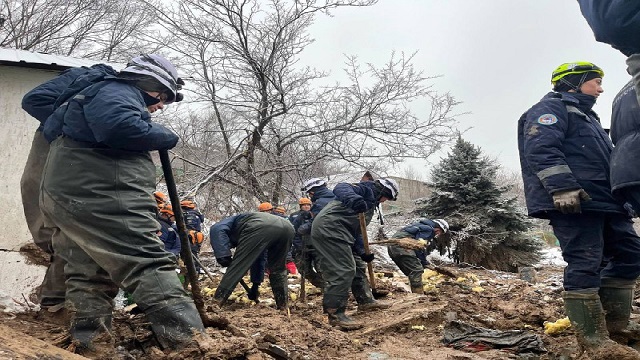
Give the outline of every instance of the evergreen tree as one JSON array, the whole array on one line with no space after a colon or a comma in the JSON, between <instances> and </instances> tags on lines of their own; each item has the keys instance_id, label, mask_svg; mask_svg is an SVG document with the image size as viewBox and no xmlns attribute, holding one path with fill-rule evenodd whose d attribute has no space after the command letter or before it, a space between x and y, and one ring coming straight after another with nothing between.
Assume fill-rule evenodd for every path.
<instances>
[{"instance_id":1,"label":"evergreen tree","mask_svg":"<svg viewBox=\"0 0 640 360\"><path fill-rule=\"evenodd\" d=\"M442 254L448 250L456 261L481 266L490 269L509 271L517 271L518 267L530 265L538 261L542 244L539 239L529 237L526 233L531 224L525 213L518 207L516 198L505 196L510 187L497 185L496 176L499 166L482 154L481 149L459 137L454 147L447 157L443 158L432 175L433 191L431 196L418 202L417 212L421 215L432 219L441 217L450 223L450 235L441 239L437 239L435 244Z\"/></svg>"}]
</instances>

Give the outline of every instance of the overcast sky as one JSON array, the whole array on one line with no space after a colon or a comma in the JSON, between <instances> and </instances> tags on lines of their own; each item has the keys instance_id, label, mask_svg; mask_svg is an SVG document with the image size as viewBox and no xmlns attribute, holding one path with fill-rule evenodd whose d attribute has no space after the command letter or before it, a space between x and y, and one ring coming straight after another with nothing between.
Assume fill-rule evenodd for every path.
<instances>
[{"instance_id":1,"label":"overcast sky","mask_svg":"<svg viewBox=\"0 0 640 360\"><path fill-rule=\"evenodd\" d=\"M521 114L551 89L550 79L552 71L561 63L581 60L593 62L604 69L603 87L605 91L600 97L594 109L600 115L604 127L609 127L612 100L616 93L630 78L626 72L625 57L610 46L596 42L590 29L581 14L576 0L381 0L377 5L367 8L344 8L333 11L334 18L319 17L310 30L311 36L317 40L302 55L304 64L331 71L337 76L341 71L345 54L357 55L362 62L382 63L389 59L392 50L410 53L418 51L414 64L428 76L442 75L434 81L434 89L440 92L448 91L462 103L457 110L472 113L458 118L461 128L473 127L463 136L469 141L481 147L486 154L496 158L507 169L519 170L517 143L517 122ZM430 161L437 163L438 155Z\"/></svg>"}]
</instances>

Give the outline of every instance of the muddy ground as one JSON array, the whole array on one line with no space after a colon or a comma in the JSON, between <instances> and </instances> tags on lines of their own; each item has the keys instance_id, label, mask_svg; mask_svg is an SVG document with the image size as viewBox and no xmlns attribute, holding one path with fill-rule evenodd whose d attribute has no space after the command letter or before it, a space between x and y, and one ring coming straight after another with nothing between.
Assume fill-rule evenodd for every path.
<instances>
[{"instance_id":1,"label":"muddy ground","mask_svg":"<svg viewBox=\"0 0 640 360\"><path fill-rule=\"evenodd\" d=\"M451 360L476 359L578 359L580 354L571 329L554 336L544 334L543 322L563 318L561 291L562 268L558 266L538 267L536 284L521 280L515 274L443 265L446 269L455 272L458 279L427 271L425 275L427 295L416 295L407 292L407 278L389 269L377 268L378 286L391 292L384 300L393 304L389 310L359 314L353 300L347 312L367 325L362 329L345 333L329 326L321 308L321 295L312 285L307 287L308 296L305 302L298 299L300 279L291 275L289 281L293 299L290 304L290 314L275 309L267 281L263 286L260 305L249 302L239 285L229 305L219 310L210 300L217 283L218 273L213 281L205 277L200 281L209 313L227 318L232 326L226 329L206 328L212 341L202 341L200 345L180 352L163 352L158 348L143 315L130 308L118 310L114 322L114 338L119 347L117 354L84 354L91 358L152 359L271 359L258 348L270 347L287 353L283 358L298 359L446 359ZM51 350L50 344L62 350L70 347L63 322L40 312L31 311L22 314L0 313L0 339L21 339L10 346L0 346L0 358L19 359L70 359ZM451 320L500 331L522 330L539 336L546 351L539 354L515 354L511 351L493 349L475 352L454 349L443 344L443 327ZM203 254L206 263L212 264L209 254ZM22 335L27 334L43 342Z\"/></svg>"}]
</instances>

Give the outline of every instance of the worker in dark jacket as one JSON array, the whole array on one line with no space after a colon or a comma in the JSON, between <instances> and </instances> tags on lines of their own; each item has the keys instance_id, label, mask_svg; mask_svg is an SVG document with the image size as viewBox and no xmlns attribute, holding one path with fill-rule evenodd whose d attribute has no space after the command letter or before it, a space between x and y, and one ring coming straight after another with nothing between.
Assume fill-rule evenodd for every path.
<instances>
[{"instance_id":1,"label":"worker in dark jacket","mask_svg":"<svg viewBox=\"0 0 640 360\"><path fill-rule=\"evenodd\" d=\"M298 263L297 266L304 269L304 276L311 284L320 289L324 289L325 283L320 272L319 258L310 240L312 223L314 217L331 201L335 199L333 192L328 188L325 180L318 178L313 178L304 182L301 191L309 196L311 204L308 211L301 212L300 216L293 220L294 227L296 231L297 236L294 240L293 251L296 255L294 256Z\"/></svg>"},{"instance_id":2,"label":"worker in dark jacket","mask_svg":"<svg viewBox=\"0 0 640 360\"><path fill-rule=\"evenodd\" d=\"M388 246L388 252L391 258L399 268L409 279L412 293L424 294L422 276L424 269L429 265L426 250L409 250L396 245ZM406 226L394 234L392 238L400 239L401 238L412 238L418 240L422 240L429 241L438 236L447 232L449 228L448 223L443 219L437 219L433 220L427 219L421 219L420 221Z\"/></svg>"},{"instance_id":3,"label":"worker in dark jacket","mask_svg":"<svg viewBox=\"0 0 640 360\"><path fill-rule=\"evenodd\" d=\"M324 283L315 262L317 258L313 249L309 243L312 215L311 211L312 201L307 197L299 199L299 204L300 210L290 215L289 220L294 225L295 234L292 245L292 254L295 264L301 275L313 285L321 290L324 288ZM301 227L307 228L304 234L299 231Z\"/></svg>"},{"instance_id":4,"label":"worker in dark jacket","mask_svg":"<svg viewBox=\"0 0 640 360\"><path fill-rule=\"evenodd\" d=\"M611 155L611 183L613 195L623 199L631 204L636 214L640 214L640 173L637 164L640 160L640 110L633 81L629 81L614 98L612 109L611 130L610 135L615 146Z\"/></svg>"},{"instance_id":5,"label":"worker in dark jacket","mask_svg":"<svg viewBox=\"0 0 640 360\"><path fill-rule=\"evenodd\" d=\"M356 245L357 242L363 243L359 219L359 214L368 212L387 200L397 200L398 186L394 180L385 178L374 181L363 181L357 184L340 183L333 189L336 199L327 204L314 219L312 223L311 242L319 255L321 271L326 284L323 299L323 308L328 315L330 324L346 330L361 328L362 324L356 322L346 315L345 311L347 303L349 289L353 287L353 280L356 274L357 266L354 256L354 248L362 248ZM363 261L369 262L373 260L373 254L357 253ZM368 304L359 304L359 309L376 302Z\"/></svg>"},{"instance_id":6,"label":"worker in dark jacket","mask_svg":"<svg viewBox=\"0 0 640 360\"><path fill-rule=\"evenodd\" d=\"M265 263L270 271L269 278L277 308L284 309L288 301L287 272L285 265L288 250L295 231L287 219L265 212L255 212L253 213L244 213L227 218L213 225L210 230L210 240L217 262L223 267L228 267L213 297L221 304L225 303L246 272L251 268L251 277L252 285L250 298L257 299L257 292L265 270ZM232 248L236 248L235 253L230 252ZM267 254L265 262L265 250Z\"/></svg>"},{"instance_id":7,"label":"worker in dark jacket","mask_svg":"<svg viewBox=\"0 0 640 360\"><path fill-rule=\"evenodd\" d=\"M186 199L181 201L181 208L183 212L184 219L190 245L191 252L196 259L199 259L199 255L204 239L204 235L202 232L202 224L204 220L203 214L196 208L196 203L192 200ZM204 273L197 260L194 265L198 273Z\"/></svg>"},{"instance_id":8,"label":"worker in dark jacket","mask_svg":"<svg viewBox=\"0 0 640 360\"><path fill-rule=\"evenodd\" d=\"M601 83L604 72L589 61L561 64L552 74L553 91L522 115L518 124L518 139L521 165L527 205L530 216L548 219L560 244L565 262L564 291L565 310L576 329L580 342L591 355L616 344L608 339L603 308L609 311L612 305L603 293L610 289L632 285L640 273L640 240L622 203L612 196L609 175L612 144L592 107L602 91Z\"/></svg>"},{"instance_id":9,"label":"worker in dark jacket","mask_svg":"<svg viewBox=\"0 0 640 360\"><path fill-rule=\"evenodd\" d=\"M71 324L71 338L82 348L91 348L95 339L103 339L102 332L110 331L114 298L120 287L131 294L140 309L144 311L161 346L176 349L189 343L195 332L204 333L204 327L193 302L183 289L175 272L174 257L166 251L156 233L160 229L154 214L155 203L152 194L155 189L156 168L148 151L173 148L178 140L178 136L162 125L151 122L151 113L183 98L178 91L182 83L174 66L163 57L153 54L136 57L115 77L109 77L84 89L70 99L67 104L56 109L44 126L45 136L54 137L44 171L41 189L41 207L49 225L61 229L53 238L54 250L65 260L66 300L75 314Z\"/></svg>"},{"instance_id":10,"label":"worker in dark jacket","mask_svg":"<svg viewBox=\"0 0 640 360\"><path fill-rule=\"evenodd\" d=\"M60 104L57 103L69 86L80 77L90 74L116 74L115 70L105 64L98 64L88 68L84 67L74 68L65 71L58 76L38 86L27 93L22 100L22 108L30 115L37 119L41 123L35 132L30 150L21 180L21 191L23 208L27 224L35 244L50 256L50 261L42 283L39 288L38 297L41 307L52 311L64 304L65 296L64 260L55 254L52 243L53 228L44 227L44 217L39 205L40 186L43 170L49 150L49 143L45 140L42 130L45 123L48 118Z\"/></svg>"},{"instance_id":11,"label":"worker in dark jacket","mask_svg":"<svg viewBox=\"0 0 640 360\"><path fill-rule=\"evenodd\" d=\"M171 204L165 204L159 209L158 220L161 227L159 237L162 242L163 242L165 250L176 256L175 262L180 257L181 245L175 224L175 217Z\"/></svg>"}]
</instances>

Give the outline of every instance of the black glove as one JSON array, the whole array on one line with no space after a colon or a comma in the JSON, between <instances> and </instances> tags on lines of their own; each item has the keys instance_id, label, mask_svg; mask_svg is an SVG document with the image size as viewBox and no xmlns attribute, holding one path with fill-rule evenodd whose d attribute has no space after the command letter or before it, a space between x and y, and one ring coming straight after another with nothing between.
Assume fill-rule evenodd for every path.
<instances>
[{"instance_id":1,"label":"black glove","mask_svg":"<svg viewBox=\"0 0 640 360\"><path fill-rule=\"evenodd\" d=\"M303 220L310 220L312 217L312 213L309 211L303 211L300 215Z\"/></svg>"},{"instance_id":2,"label":"black glove","mask_svg":"<svg viewBox=\"0 0 640 360\"><path fill-rule=\"evenodd\" d=\"M218 263L221 267L229 267L232 261L232 257L230 256L225 256L227 257L217 258L216 259Z\"/></svg>"},{"instance_id":3,"label":"black glove","mask_svg":"<svg viewBox=\"0 0 640 360\"><path fill-rule=\"evenodd\" d=\"M368 253L370 254L364 253L360 255L359 255L362 260L368 263L369 263L374 260L375 257L373 253Z\"/></svg>"},{"instance_id":4,"label":"black glove","mask_svg":"<svg viewBox=\"0 0 640 360\"><path fill-rule=\"evenodd\" d=\"M356 213L362 213L366 212L368 208L366 202L363 198L358 198L352 202L351 209Z\"/></svg>"},{"instance_id":5,"label":"black glove","mask_svg":"<svg viewBox=\"0 0 640 360\"><path fill-rule=\"evenodd\" d=\"M248 293L248 299L254 301L258 299L259 295L259 288L260 284L256 283L253 283Z\"/></svg>"}]
</instances>

